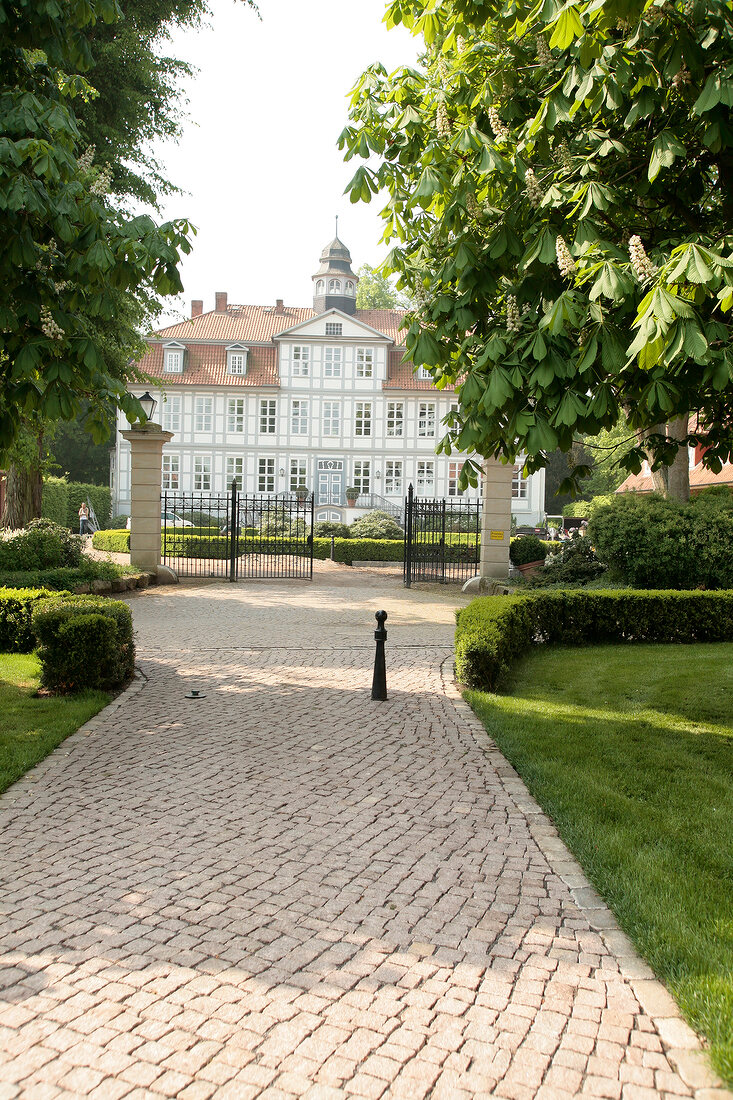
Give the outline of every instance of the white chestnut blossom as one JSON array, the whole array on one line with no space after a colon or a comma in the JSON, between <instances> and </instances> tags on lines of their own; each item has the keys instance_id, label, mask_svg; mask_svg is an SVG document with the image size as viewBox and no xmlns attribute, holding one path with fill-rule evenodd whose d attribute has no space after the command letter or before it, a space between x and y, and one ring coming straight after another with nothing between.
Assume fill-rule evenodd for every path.
<instances>
[{"instance_id":1,"label":"white chestnut blossom","mask_svg":"<svg viewBox=\"0 0 733 1100\"><path fill-rule=\"evenodd\" d=\"M444 103L440 102L437 106L436 113L436 129L439 136L445 138L450 136L451 129L446 108Z\"/></svg>"},{"instance_id":2,"label":"white chestnut blossom","mask_svg":"<svg viewBox=\"0 0 733 1100\"><path fill-rule=\"evenodd\" d=\"M112 171L111 166L106 165L101 168L97 177L90 187L90 193L94 195L104 195L110 190L112 179Z\"/></svg>"},{"instance_id":3,"label":"white chestnut blossom","mask_svg":"<svg viewBox=\"0 0 733 1100\"><path fill-rule=\"evenodd\" d=\"M44 305L41 308L41 328L44 334L50 339L57 340L61 340L64 335L64 331L54 320L48 307Z\"/></svg>"},{"instance_id":4,"label":"white chestnut blossom","mask_svg":"<svg viewBox=\"0 0 733 1100\"><path fill-rule=\"evenodd\" d=\"M515 333L519 331L521 327L520 315L518 308L516 296L512 295L507 295L507 319L506 323L507 331Z\"/></svg>"},{"instance_id":5,"label":"white chestnut blossom","mask_svg":"<svg viewBox=\"0 0 733 1100\"><path fill-rule=\"evenodd\" d=\"M562 236L556 237L556 252L557 262L561 275L568 277L573 275L576 270L576 266L568 248L567 244Z\"/></svg>"},{"instance_id":6,"label":"white chestnut blossom","mask_svg":"<svg viewBox=\"0 0 733 1100\"><path fill-rule=\"evenodd\" d=\"M525 189L530 203L535 209L541 205L544 195L541 187L532 168L527 168L525 175Z\"/></svg>"},{"instance_id":7,"label":"white chestnut blossom","mask_svg":"<svg viewBox=\"0 0 733 1100\"><path fill-rule=\"evenodd\" d=\"M77 160L77 165L81 174L86 174L91 168L93 162L96 149L95 145L90 145Z\"/></svg>"},{"instance_id":8,"label":"white chestnut blossom","mask_svg":"<svg viewBox=\"0 0 733 1100\"><path fill-rule=\"evenodd\" d=\"M478 219L480 216L480 209L475 196L473 192L469 192L466 197L466 209L471 218Z\"/></svg>"},{"instance_id":9,"label":"white chestnut blossom","mask_svg":"<svg viewBox=\"0 0 733 1100\"><path fill-rule=\"evenodd\" d=\"M464 36L458 34L456 41L457 50L461 53L465 51L466 45L466 40Z\"/></svg>"},{"instance_id":10,"label":"white chestnut blossom","mask_svg":"<svg viewBox=\"0 0 733 1100\"><path fill-rule=\"evenodd\" d=\"M547 66L551 64L553 59L552 55L544 35L537 35L535 40L536 44L536 54L538 63L543 66Z\"/></svg>"},{"instance_id":11,"label":"white chestnut blossom","mask_svg":"<svg viewBox=\"0 0 733 1100\"><path fill-rule=\"evenodd\" d=\"M495 107L491 106L488 110L489 119L492 130L497 140L506 140L509 136L509 129L501 120Z\"/></svg>"},{"instance_id":12,"label":"white chestnut blossom","mask_svg":"<svg viewBox=\"0 0 733 1100\"><path fill-rule=\"evenodd\" d=\"M638 280L643 282L651 278L655 275L657 269L652 263L647 254L641 239L638 235L632 235L629 240L629 253L632 268Z\"/></svg>"}]
</instances>

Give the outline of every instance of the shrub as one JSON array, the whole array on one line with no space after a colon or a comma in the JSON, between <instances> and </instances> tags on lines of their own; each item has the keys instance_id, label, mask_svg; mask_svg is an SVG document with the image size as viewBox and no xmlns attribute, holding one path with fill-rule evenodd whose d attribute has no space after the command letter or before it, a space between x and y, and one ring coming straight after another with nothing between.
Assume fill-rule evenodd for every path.
<instances>
[{"instance_id":1,"label":"shrub","mask_svg":"<svg viewBox=\"0 0 733 1100\"><path fill-rule=\"evenodd\" d=\"M594 551L590 538L577 533L571 540L557 544L558 550L548 556L542 569L530 579L529 584L534 587L552 584L581 585L595 579L605 572L608 567L599 561Z\"/></svg>"},{"instance_id":2,"label":"shrub","mask_svg":"<svg viewBox=\"0 0 733 1100\"><path fill-rule=\"evenodd\" d=\"M114 530L125 529L129 517L125 515L117 515L110 519L107 529L110 530Z\"/></svg>"},{"instance_id":3,"label":"shrub","mask_svg":"<svg viewBox=\"0 0 733 1100\"><path fill-rule=\"evenodd\" d=\"M19 572L0 572L0 586L17 589L19 588L40 587L57 591L67 589L72 590L79 585L89 583L95 580L113 580L123 575L123 569L114 563L96 561L86 558L78 568L67 567Z\"/></svg>"},{"instance_id":4,"label":"shrub","mask_svg":"<svg viewBox=\"0 0 733 1100\"><path fill-rule=\"evenodd\" d=\"M78 531L79 525L78 511L82 501L89 500L94 510L100 530L108 528L111 512L111 492L108 486L102 486L85 483L68 482L68 499L66 524L71 530Z\"/></svg>"},{"instance_id":5,"label":"shrub","mask_svg":"<svg viewBox=\"0 0 733 1100\"><path fill-rule=\"evenodd\" d=\"M612 500L597 510L590 520L588 532L600 560L608 564L610 576L634 587L686 589L699 587L714 588L733 588L733 499L729 494L716 494L685 504L656 495L642 496L632 493L616 494Z\"/></svg>"},{"instance_id":6,"label":"shrub","mask_svg":"<svg viewBox=\"0 0 733 1100\"><path fill-rule=\"evenodd\" d=\"M78 567L82 557L82 543L78 536L72 535L68 529L47 519L32 520L26 529L20 530L0 540L0 572L39 570L63 566L68 567Z\"/></svg>"},{"instance_id":7,"label":"shrub","mask_svg":"<svg viewBox=\"0 0 733 1100\"><path fill-rule=\"evenodd\" d=\"M537 535L525 535L512 540L510 544L510 560L516 566L538 561L544 561L546 554L545 544Z\"/></svg>"},{"instance_id":8,"label":"shrub","mask_svg":"<svg viewBox=\"0 0 733 1100\"><path fill-rule=\"evenodd\" d=\"M456 673L459 681L469 687L492 691L499 685L515 659L536 644L576 644L623 642L653 642L678 643L733 640L733 592L599 591L567 590L524 596L478 598L457 613L456 648Z\"/></svg>"},{"instance_id":9,"label":"shrub","mask_svg":"<svg viewBox=\"0 0 733 1100\"><path fill-rule=\"evenodd\" d=\"M375 539L403 539L403 530L389 513L379 510L375 510L360 517L350 525L351 537L362 539L366 538Z\"/></svg>"},{"instance_id":10,"label":"shrub","mask_svg":"<svg viewBox=\"0 0 733 1100\"><path fill-rule=\"evenodd\" d=\"M129 552L130 546L130 532L126 530L101 530L94 533L92 537L92 545L94 549L102 551L125 553Z\"/></svg>"},{"instance_id":11,"label":"shrub","mask_svg":"<svg viewBox=\"0 0 733 1100\"><path fill-rule=\"evenodd\" d=\"M568 518L585 518L589 519L600 507L603 507L615 499L615 493L598 495L590 500L575 500L566 505L563 509L563 517Z\"/></svg>"},{"instance_id":12,"label":"shrub","mask_svg":"<svg viewBox=\"0 0 733 1100\"><path fill-rule=\"evenodd\" d=\"M335 521L319 521L314 524L314 535L317 537L326 537L349 538L351 535L351 531L348 525Z\"/></svg>"},{"instance_id":13,"label":"shrub","mask_svg":"<svg viewBox=\"0 0 733 1100\"><path fill-rule=\"evenodd\" d=\"M39 602L50 597L55 597L59 594L43 588L12 588L2 587L0 591L0 652L31 652L35 647L35 637L32 626L32 611Z\"/></svg>"},{"instance_id":14,"label":"shrub","mask_svg":"<svg viewBox=\"0 0 733 1100\"><path fill-rule=\"evenodd\" d=\"M131 612L125 603L94 596L73 596L44 602L32 612L32 627L39 644L38 653L41 663L41 684L48 689L60 693L74 692L90 688L109 690L119 687L132 677L134 669L134 649Z\"/></svg>"},{"instance_id":15,"label":"shrub","mask_svg":"<svg viewBox=\"0 0 733 1100\"><path fill-rule=\"evenodd\" d=\"M65 478L49 477L43 479L41 513L42 517L49 519L62 526L66 526L68 511L68 483Z\"/></svg>"}]
</instances>

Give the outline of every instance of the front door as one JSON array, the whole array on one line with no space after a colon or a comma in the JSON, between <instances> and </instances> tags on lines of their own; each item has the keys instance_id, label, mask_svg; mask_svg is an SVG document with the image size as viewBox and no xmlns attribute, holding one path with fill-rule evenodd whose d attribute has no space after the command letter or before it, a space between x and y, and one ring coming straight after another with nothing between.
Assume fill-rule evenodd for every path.
<instances>
[{"instance_id":1,"label":"front door","mask_svg":"<svg viewBox=\"0 0 733 1100\"><path fill-rule=\"evenodd\" d=\"M344 484L344 461L339 459L318 460L318 492L317 501L318 505L339 505L343 504Z\"/></svg>"}]
</instances>

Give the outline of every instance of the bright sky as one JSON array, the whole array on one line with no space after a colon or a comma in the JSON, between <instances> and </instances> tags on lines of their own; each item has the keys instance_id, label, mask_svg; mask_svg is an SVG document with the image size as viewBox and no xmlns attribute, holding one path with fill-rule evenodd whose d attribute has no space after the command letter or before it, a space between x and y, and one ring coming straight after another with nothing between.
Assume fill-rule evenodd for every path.
<instances>
[{"instance_id":1,"label":"bright sky","mask_svg":"<svg viewBox=\"0 0 733 1100\"><path fill-rule=\"evenodd\" d=\"M386 0L260 0L261 22L249 7L236 0L211 0L214 16L208 29L176 35L168 52L199 67L198 76L186 85L189 118L179 145L167 144L156 150L164 165L164 174L189 192L166 203L164 218L187 216L198 229L192 254L183 261L184 300L167 313L170 318L181 309L188 316L191 298L203 298L205 311L213 308L215 291L227 291L230 303L273 304L278 297L290 305L309 305L312 298L311 276L316 270L321 250L334 237L334 216L339 214L339 235L350 249L355 270L364 262L375 265L385 257L378 199L353 205L342 192L361 161L344 162L335 142L348 120L347 96L359 74L378 60L389 70L415 61L419 43L401 27L388 31L382 21Z\"/></svg>"}]
</instances>

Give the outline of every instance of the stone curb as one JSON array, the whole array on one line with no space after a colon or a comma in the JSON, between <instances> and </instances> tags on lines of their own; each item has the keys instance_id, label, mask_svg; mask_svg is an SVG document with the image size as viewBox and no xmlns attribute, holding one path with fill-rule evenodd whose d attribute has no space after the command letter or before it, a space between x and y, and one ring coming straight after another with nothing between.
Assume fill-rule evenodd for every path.
<instances>
[{"instance_id":1,"label":"stone curb","mask_svg":"<svg viewBox=\"0 0 733 1100\"><path fill-rule=\"evenodd\" d=\"M453 655L441 663L441 679L444 693L453 703L468 732L472 735L498 774L501 783L508 796L528 820L529 830L550 868L567 886L575 903L583 912L591 928L598 932L608 950L618 960L620 973L655 1026L667 1056L685 1083L694 1090L695 1100L733 1100L733 1093L724 1086L711 1067L703 1042L682 1017L676 1003L668 991L638 954L631 941L621 929L611 911L589 882L579 864L565 845L551 821L532 797L516 771L503 757L498 748L461 694L454 678Z\"/></svg>"}]
</instances>

